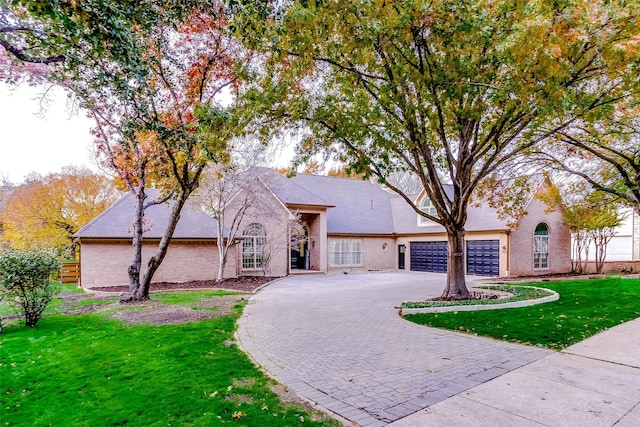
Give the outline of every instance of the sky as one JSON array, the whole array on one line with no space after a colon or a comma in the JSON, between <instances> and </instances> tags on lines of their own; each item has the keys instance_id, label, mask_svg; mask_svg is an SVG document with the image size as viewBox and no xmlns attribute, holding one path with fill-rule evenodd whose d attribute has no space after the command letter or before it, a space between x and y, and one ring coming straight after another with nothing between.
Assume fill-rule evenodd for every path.
<instances>
[{"instance_id":1,"label":"sky","mask_svg":"<svg viewBox=\"0 0 640 427\"><path fill-rule=\"evenodd\" d=\"M69 111L66 95L61 89L52 88L48 97L51 101L41 114L41 100L45 87L32 87L25 84L15 87L0 82L0 185L4 178L16 185L22 183L27 175L34 172L43 175L60 172L64 166L84 166L99 173L92 151L93 138L90 132L94 122L81 111L74 113ZM294 150L290 147L276 154L273 162L274 166L288 166Z\"/></svg>"},{"instance_id":2,"label":"sky","mask_svg":"<svg viewBox=\"0 0 640 427\"><path fill-rule=\"evenodd\" d=\"M93 170L99 170L91 152L93 138L90 133L93 122L82 113L70 114L67 107L66 96L62 90L54 88L51 94L52 103L45 110L43 116L39 115L40 107L39 97L45 91L43 87L34 88L24 84L17 87L6 85L0 82L0 183L4 177L14 184L20 184L28 174L34 172L44 175L54 172L60 172L63 167L68 165L85 166Z\"/></svg>"}]
</instances>

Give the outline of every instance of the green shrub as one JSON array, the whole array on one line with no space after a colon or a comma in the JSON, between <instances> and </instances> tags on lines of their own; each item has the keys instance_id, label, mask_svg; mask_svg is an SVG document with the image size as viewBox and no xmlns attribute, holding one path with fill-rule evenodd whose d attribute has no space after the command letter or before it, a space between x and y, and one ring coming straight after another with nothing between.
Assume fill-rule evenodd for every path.
<instances>
[{"instance_id":1,"label":"green shrub","mask_svg":"<svg viewBox=\"0 0 640 427\"><path fill-rule=\"evenodd\" d=\"M2 298L24 316L26 326L33 327L37 324L47 306L59 289L57 282L57 273L60 267L59 263L53 256L41 251L9 249L0 252L0 294Z\"/></svg>"}]
</instances>

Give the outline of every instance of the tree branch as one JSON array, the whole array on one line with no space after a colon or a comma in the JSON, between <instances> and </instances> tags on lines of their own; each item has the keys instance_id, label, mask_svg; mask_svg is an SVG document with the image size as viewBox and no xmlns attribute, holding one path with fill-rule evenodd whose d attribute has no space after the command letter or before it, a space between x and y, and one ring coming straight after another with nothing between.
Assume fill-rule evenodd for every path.
<instances>
[{"instance_id":1,"label":"tree branch","mask_svg":"<svg viewBox=\"0 0 640 427\"><path fill-rule=\"evenodd\" d=\"M0 39L0 46L4 47L6 50L18 59L24 62L40 64L48 64L64 62L67 58L63 55L58 55L41 58L35 57L30 56L20 49L13 46L6 41Z\"/></svg>"}]
</instances>

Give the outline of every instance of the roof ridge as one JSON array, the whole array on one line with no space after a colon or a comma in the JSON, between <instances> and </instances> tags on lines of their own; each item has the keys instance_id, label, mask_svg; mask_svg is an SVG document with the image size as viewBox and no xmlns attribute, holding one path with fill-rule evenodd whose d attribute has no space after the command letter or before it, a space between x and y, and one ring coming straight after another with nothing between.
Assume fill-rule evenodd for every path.
<instances>
[{"instance_id":1,"label":"roof ridge","mask_svg":"<svg viewBox=\"0 0 640 427\"><path fill-rule=\"evenodd\" d=\"M334 207L334 205L330 203L326 200L315 193L304 187L300 185L293 180L294 177L290 178L277 173L274 169L264 168L268 170L272 177L282 178L288 185L292 185L306 193L314 197L322 202L325 206L330 207ZM285 205L289 204L289 202L281 198L277 193L276 189L272 188L274 187L268 183L268 179L264 179L263 175L258 174L257 177L269 190L279 201Z\"/></svg>"},{"instance_id":2,"label":"roof ridge","mask_svg":"<svg viewBox=\"0 0 640 427\"><path fill-rule=\"evenodd\" d=\"M356 177L347 177L328 175L319 174L301 173L295 173L297 174L293 176L297 176L299 175L317 177L334 179L338 179L349 180L366 182L371 184L371 183L368 179L364 179Z\"/></svg>"},{"instance_id":3,"label":"roof ridge","mask_svg":"<svg viewBox=\"0 0 640 427\"><path fill-rule=\"evenodd\" d=\"M296 186L306 192L316 197L323 202L328 206L333 206L333 204L329 202L315 193L302 186L297 183L291 178L287 178L285 177L290 183Z\"/></svg>"}]
</instances>

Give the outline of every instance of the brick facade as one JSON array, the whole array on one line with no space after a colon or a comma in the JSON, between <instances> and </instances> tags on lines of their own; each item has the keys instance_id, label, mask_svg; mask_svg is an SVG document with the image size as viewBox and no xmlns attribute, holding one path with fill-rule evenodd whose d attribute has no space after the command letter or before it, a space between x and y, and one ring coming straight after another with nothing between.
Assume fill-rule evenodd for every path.
<instances>
[{"instance_id":1,"label":"brick facade","mask_svg":"<svg viewBox=\"0 0 640 427\"><path fill-rule=\"evenodd\" d=\"M123 240L113 241L109 243L89 240L82 242L81 251L81 286L86 288L121 285L128 285L128 275L127 270L132 260L132 250L131 241ZM167 281L172 282L184 282L194 280L210 280L215 278L217 273L218 257L217 249L213 241L191 242L174 241L170 244L166 257L154 276L152 283ZM157 247L157 242L148 242L143 245L143 267ZM235 255L229 257L225 273L225 277L234 277L236 272Z\"/></svg>"},{"instance_id":2,"label":"brick facade","mask_svg":"<svg viewBox=\"0 0 640 427\"><path fill-rule=\"evenodd\" d=\"M557 209L549 213L546 203L534 197L526 208L527 214L521 217L516 228L511 231L509 241L509 276L538 275L560 273L566 273L571 271L571 232L563 220L562 213ZM534 232L539 223L545 223L549 231L549 267L544 269L534 269L533 259Z\"/></svg>"},{"instance_id":3,"label":"brick facade","mask_svg":"<svg viewBox=\"0 0 640 427\"><path fill-rule=\"evenodd\" d=\"M330 266L330 252L327 252L327 263L329 267L328 271L333 273L346 272L392 271L397 269L397 254L396 237L345 236L333 235L329 237L329 241L336 238L359 239L362 243L362 265L358 266Z\"/></svg>"},{"instance_id":4,"label":"brick facade","mask_svg":"<svg viewBox=\"0 0 640 427\"><path fill-rule=\"evenodd\" d=\"M307 261L309 270L334 273L396 270L399 262L399 245L406 245L405 270L411 270L411 242L448 241L442 226L420 224L417 213L407 205L397 205L388 193L373 184L354 180L316 177L305 185L311 190L325 189L324 197L331 199L334 186L342 190L334 204L317 198L286 178L275 176L266 181L260 179L235 196L240 204L249 197L252 201L242 220L229 255L225 271L226 277L255 275L284 276L297 271L291 264L292 255L290 239L293 227L304 226L308 239L299 244L300 253L309 254L295 259ZM465 236L465 241L488 240L492 251L487 253L484 244L476 246L480 248L479 256L489 253L490 274L494 273L497 240L499 276L518 276L569 272L571 268L571 236L559 210L549 212L545 204L534 196L526 208L527 213L519 219L517 226L511 227L489 206L475 206ZM214 238L202 238L198 236L216 236L215 221L199 211L185 213L189 225L182 230L182 237L173 240L164 261L154 276L153 282L170 281L211 280L217 276L218 254ZM123 285L128 283L127 269L132 259L131 241L124 232L121 239L109 238L110 234L99 234L102 229L94 224L89 231L97 234L81 234L81 285L85 287ZM265 268L243 266L243 235L248 226L255 223L262 225L266 242L261 260L268 259ZM359 265L331 265L331 239L358 239L362 245ZM548 267L534 270L534 232L539 223L545 223L549 232ZM143 258L145 262L155 251L157 240L151 240L144 244ZM113 217L99 224L103 228L120 219L114 212L128 212L128 206L115 206ZM285 204L282 198L283 187L292 195ZM280 185L280 197L271 189ZM228 212L225 221L232 221L233 212ZM162 217L157 211L155 221L160 224ZM552 184L546 180L539 189ZM198 233L188 234L198 228Z\"/></svg>"}]
</instances>

